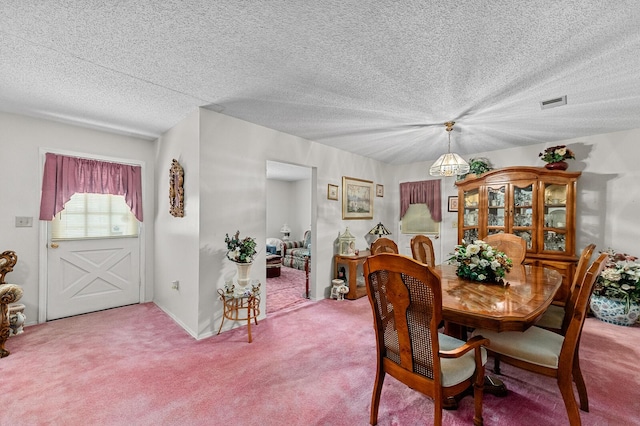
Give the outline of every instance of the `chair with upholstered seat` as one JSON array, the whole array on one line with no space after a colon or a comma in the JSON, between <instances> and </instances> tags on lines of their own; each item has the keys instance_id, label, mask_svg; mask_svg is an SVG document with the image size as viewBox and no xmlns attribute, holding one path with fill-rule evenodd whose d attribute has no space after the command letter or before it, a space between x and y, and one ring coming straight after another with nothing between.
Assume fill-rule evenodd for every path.
<instances>
[{"instance_id":1,"label":"chair with upholstered seat","mask_svg":"<svg viewBox=\"0 0 640 426\"><path fill-rule=\"evenodd\" d=\"M378 411L384 379L387 373L409 387L433 398L434 402L434 425L442 425L443 400L457 395L473 386L475 405L474 425L482 425L482 401L486 352L481 346L490 343L487 339L478 336L466 342L438 333L438 325L442 318L442 299L440 278L429 267L406 256L385 253L368 257L363 266L368 296L373 312L377 351L377 369L371 404L370 424L377 425Z\"/></svg>"},{"instance_id":2,"label":"chair with upholstered seat","mask_svg":"<svg viewBox=\"0 0 640 426\"><path fill-rule=\"evenodd\" d=\"M435 266L435 254L432 242L430 238L424 235L415 235L411 240L411 245L412 257L416 260L427 265L432 267Z\"/></svg>"},{"instance_id":3,"label":"chair with upholstered seat","mask_svg":"<svg viewBox=\"0 0 640 426\"><path fill-rule=\"evenodd\" d=\"M578 295L580 286L589 265L593 253L596 247L596 244L590 244L583 249L568 293L565 301L564 306L554 305L550 305L537 322L536 326L560 333L564 335L569 321L565 321L565 306L575 303L575 299Z\"/></svg>"},{"instance_id":4,"label":"chair with upholstered seat","mask_svg":"<svg viewBox=\"0 0 640 426\"><path fill-rule=\"evenodd\" d=\"M524 239L514 234L504 233L499 233L495 234L487 235L483 240L491 246L505 253L512 260L514 265L521 264L524 260L526 256L527 245Z\"/></svg>"},{"instance_id":5,"label":"chair with upholstered seat","mask_svg":"<svg viewBox=\"0 0 640 426\"><path fill-rule=\"evenodd\" d=\"M394 241L390 239L385 237L381 237L374 241L371 245L371 254L373 255L383 253L399 253L397 245Z\"/></svg>"},{"instance_id":6,"label":"chair with upholstered seat","mask_svg":"<svg viewBox=\"0 0 640 426\"><path fill-rule=\"evenodd\" d=\"M605 265L607 255L603 253L592 263L584 276L573 305L567 306L565 316L568 322L568 326L564 336L536 326L531 327L523 332L508 331L499 333L483 329L476 329L473 333L490 339L490 344L487 349L496 359L526 370L556 378L566 409L571 426L581 424L580 415L574 394L572 381L576 383L580 401L580 409L588 412L588 402L586 386L579 367L578 356L580 337L587 311L590 297L596 280ZM495 372L500 375L499 364L496 364Z\"/></svg>"},{"instance_id":7,"label":"chair with upholstered seat","mask_svg":"<svg viewBox=\"0 0 640 426\"><path fill-rule=\"evenodd\" d=\"M5 284L5 278L6 274L12 271L17 262L17 254L13 251L4 251L0 256L0 358L8 356L11 353L3 347L11 333L9 304L19 301L23 294L23 290L19 285L13 284Z\"/></svg>"}]
</instances>

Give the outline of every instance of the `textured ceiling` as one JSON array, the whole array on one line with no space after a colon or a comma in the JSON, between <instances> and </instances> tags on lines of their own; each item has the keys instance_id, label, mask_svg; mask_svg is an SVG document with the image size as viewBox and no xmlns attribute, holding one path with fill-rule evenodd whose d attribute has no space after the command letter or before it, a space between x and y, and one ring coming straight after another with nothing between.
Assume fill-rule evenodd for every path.
<instances>
[{"instance_id":1,"label":"textured ceiling","mask_svg":"<svg viewBox=\"0 0 640 426\"><path fill-rule=\"evenodd\" d=\"M448 148L443 122L455 120L451 150L467 156L480 152L640 127L640 5L632 1L469 1L261 0L118 1L98 0L3 0L0 4L0 110L50 118L154 138L166 131L197 107L206 107L241 119L386 162L398 164L435 159ZM540 101L567 95L567 106L541 110Z\"/></svg>"}]
</instances>

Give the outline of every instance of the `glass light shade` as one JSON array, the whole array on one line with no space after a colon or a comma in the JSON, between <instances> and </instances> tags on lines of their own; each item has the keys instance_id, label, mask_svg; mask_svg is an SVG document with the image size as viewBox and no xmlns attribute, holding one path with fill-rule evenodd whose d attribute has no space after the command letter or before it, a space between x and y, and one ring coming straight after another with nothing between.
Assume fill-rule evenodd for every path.
<instances>
[{"instance_id":1,"label":"glass light shade","mask_svg":"<svg viewBox=\"0 0 640 426\"><path fill-rule=\"evenodd\" d=\"M287 224L284 224L281 229L280 232L283 233L290 233L291 231L291 230Z\"/></svg>"},{"instance_id":2,"label":"glass light shade","mask_svg":"<svg viewBox=\"0 0 640 426\"><path fill-rule=\"evenodd\" d=\"M389 235L392 233L380 222L369 231L369 234L376 235Z\"/></svg>"},{"instance_id":3,"label":"glass light shade","mask_svg":"<svg viewBox=\"0 0 640 426\"><path fill-rule=\"evenodd\" d=\"M447 177L469 173L470 168L469 164L465 160L455 153L448 152L448 153L442 155L431 167L429 171L430 175L435 176L443 176Z\"/></svg>"}]
</instances>

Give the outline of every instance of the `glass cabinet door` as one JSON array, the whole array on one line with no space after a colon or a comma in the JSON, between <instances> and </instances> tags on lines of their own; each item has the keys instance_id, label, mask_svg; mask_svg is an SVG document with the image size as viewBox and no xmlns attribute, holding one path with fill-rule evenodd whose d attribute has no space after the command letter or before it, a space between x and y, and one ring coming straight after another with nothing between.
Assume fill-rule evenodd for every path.
<instances>
[{"instance_id":1,"label":"glass cabinet door","mask_svg":"<svg viewBox=\"0 0 640 426\"><path fill-rule=\"evenodd\" d=\"M533 183L518 185L520 184L513 184L513 201L512 233L521 237L527 242L527 249L532 249L534 224L534 198Z\"/></svg>"},{"instance_id":2,"label":"glass cabinet door","mask_svg":"<svg viewBox=\"0 0 640 426\"><path fill-rule=\"evenodd\" d=\"M488 212L487 216L487 233L488 235L497 233L506 232L507 220L507 214L506 216L507 206L506 185L501 185L497 186L491 186L487 187Z\"/></svg>"},{"instance_id":3,"label":"glass cabinet door","mask_svg":"<svg viewBox=\"0 0 640 426\"><path fill-rule=\"evenodd\" d=\"M479 189L475 189L465 192L464 191L463 208L463 239L467 242L471 242L478 239L479 231L479 203L480 205Z\"/></svg>"},{"instance_id":4,"label":"glass cabinet door","mask_svg":"<svg viewBox=\"0 0 640 426\"><path fill-rule=\"evenodd\" d=\"M562 252L566 251L566 231L567 221L566 217L567 185L545 183L544 187L543 250L548 251L558 251Z\"/></svg>"}]
</instances>

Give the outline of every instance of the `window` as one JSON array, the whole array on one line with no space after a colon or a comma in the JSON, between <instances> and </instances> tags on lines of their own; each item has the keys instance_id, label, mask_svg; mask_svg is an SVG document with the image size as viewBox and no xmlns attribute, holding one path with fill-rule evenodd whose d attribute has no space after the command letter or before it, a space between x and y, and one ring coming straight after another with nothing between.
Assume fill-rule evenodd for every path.
<instances>
[{"instance_id":1,"label":"window","mask_svg":"<svg viewBox=\"0 0 640 426\"><path fill-rule=\"evenodd\" d=\"M75 193L65 205L64 210L55 216L52 222L52 240L67 239L100 238L117 237L137 237L139 230L139 223L126 203L124 197L120 195L81 193Z\"/></svg>"},{"instance_id":2,"label":"window","mask_svg":"<svg viewBox=\"0 0 640 426\"><path fill-rule=\"evenodd\" d=\"M422 203L418 204L410 204L404 216L401 221L401 232L404 234L436 234L440 232L440 223L433 221L428 206L425 204Z\"/></svg>"}]
</instances>

